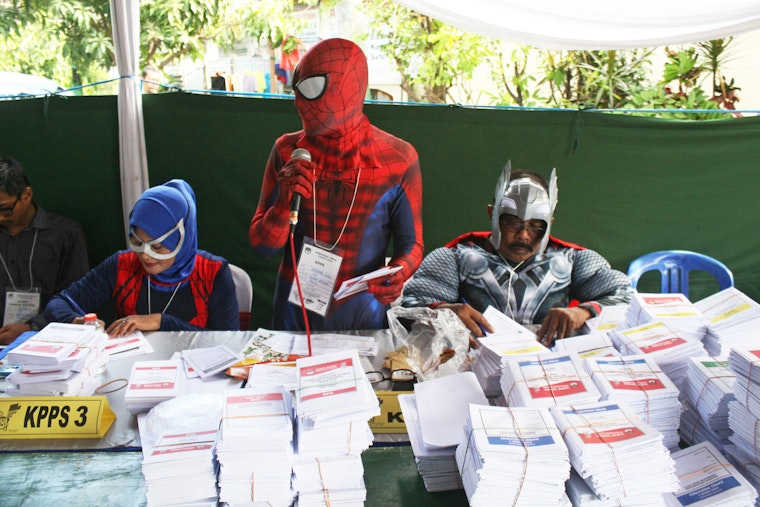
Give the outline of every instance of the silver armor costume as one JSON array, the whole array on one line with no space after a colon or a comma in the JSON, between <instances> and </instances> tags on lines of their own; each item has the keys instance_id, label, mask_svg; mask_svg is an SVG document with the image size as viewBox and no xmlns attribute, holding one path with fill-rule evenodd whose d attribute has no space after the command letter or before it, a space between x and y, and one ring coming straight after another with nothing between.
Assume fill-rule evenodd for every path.
<instances>
[{"instance_id":1,"label":"silver armor costume","mask_svg":"<svg viewBox=\"0 0 760 507\"><path fill-rule=\"evenodd\" d=\"M535 256L521 265L516 272L496 251L483 233L463 236L463 241L451 247L439 248L428 254L404 290L403 306L426 306L440 302L455 303L464 300L482 313L490 304L523 325L540 324L552 307L567 307L573 299L597 315L603 306L628 303L632 292L630 280L624 273L612 269L609 264L599 253L551 238L542 257Z\"/></svg>"},{"instance_id":2,"label":"silver armor costume","mask_svg":"<svg viewBox=\"0 0 760 507\"><path fill-rule=\"evenodd\" d=\"M490 234L481 232L467 234L427 255L403 291L402 306L428 306L438 303L456 303L465 301L481 313L492 305L522 325L540 325L551 308L567 308L573 301L590 310L595 317L604 306L628 303L632 292L630 279L624 273L612 269L607 261L598 253L549 236L558 195L556 171L552 171L547 187L529 177L518 175L510 182L511 164L506 162L495 187ZM538 219L547 225L540 245L532 257L518 264L510 264L498 251L501 239L500 215L513 215L525 222Z\"/></svg>"}]
</instances>

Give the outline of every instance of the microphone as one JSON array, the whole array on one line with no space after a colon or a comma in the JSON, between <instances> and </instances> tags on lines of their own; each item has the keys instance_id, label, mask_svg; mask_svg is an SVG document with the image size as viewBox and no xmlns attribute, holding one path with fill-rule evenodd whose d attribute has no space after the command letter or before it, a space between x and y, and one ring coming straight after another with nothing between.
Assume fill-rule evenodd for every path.
<instances>
[{"instance_id":1,"label":"microphone","mask_svg":"<svg viewBox=\"0 0 760 507\"><path fill-rule=\"evenodd\" d=\"M289 223L292 232L294 230L298 220L299 209L302 196L297 192L293 194L290 205ZM301 148L297 148L292 152L291 159L302 159L307 161L311 161L311 156L308 150Z\"/></svg>"}]
</instances>

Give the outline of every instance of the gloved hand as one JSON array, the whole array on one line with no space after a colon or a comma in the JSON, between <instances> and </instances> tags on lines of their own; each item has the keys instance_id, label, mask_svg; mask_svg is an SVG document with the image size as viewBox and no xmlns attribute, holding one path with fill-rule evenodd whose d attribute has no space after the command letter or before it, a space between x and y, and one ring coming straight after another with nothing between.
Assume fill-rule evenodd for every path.
<instances>
[{"instance_id":1,"label":"gloved hand","mask_svg":"<svg viewBox=\"0 0 760 507\"><path fill-rule=\"evenodd\" d=\"M278 182L279 192L277 201L277 205L282 208L289 210L292 199L294 193L299 193L304 200L312 197L313 184L316 179L314 171L315 167L314 163L300 158L293 158L281 168L278 174Z\"/></svg>"},{"instance_id":2,"label":"gloved hand","mask_svg":"<svg viewBox=\"0 0 760 507\"><path fill-rule=\"evenodd\" d=\"M404 269L394 272L388 276L371 279L367 281L367 291L373 294L378 301L384 304L390 304L396 300L401 295L404 285L405 279L404 274Z\"/></svg>"}]
</instances>

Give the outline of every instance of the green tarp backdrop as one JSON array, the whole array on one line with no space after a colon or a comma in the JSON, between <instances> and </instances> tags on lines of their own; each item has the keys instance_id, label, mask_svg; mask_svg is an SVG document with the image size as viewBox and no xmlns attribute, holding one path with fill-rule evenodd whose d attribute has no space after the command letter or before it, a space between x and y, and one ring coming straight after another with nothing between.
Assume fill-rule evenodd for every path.
<instances>
[{"instance_id":1,"label":"green tarp backdrop","mask_svg":"<svg viewBox=\"0 0 760 507\"><path fill-rule=\"evenodd\" d=\"M414 144L419 154L423 176L424 241L427 252L463 232L488 229L486 206L491 202L494 183L507 158L514 168L533 170L548 176L554 166L558 171L559 197L553 235L602 252L616 269L626 271L630 261L643 253L663 249L696 250L722 260L733 271L738 289L760 301L760 272L754 226L760 222L759 183L760 117L695 122L655 119L596 112L500 110L368 103L364 110L375 125ZM227 258L250 273L255 290L251 328L269 327L274 280L280 257L264 260L251 249L246 232L257 202L265 163L276 136L301 128L292 100L247 98L172 93L144 96L145 133L151 186L175 178L184 178L193 186L197 197L200 247ZM92 265L124 246L119 179L117 97L56 97L0 102L0 156L13 155L25 165L35 192L35 199L48 209L77 219L85 228ZM717 288L707 276L695 276L691 299L697 301ZM644 278L641 291L660 292L653 274Z\"/></svg>"}]
</instances>

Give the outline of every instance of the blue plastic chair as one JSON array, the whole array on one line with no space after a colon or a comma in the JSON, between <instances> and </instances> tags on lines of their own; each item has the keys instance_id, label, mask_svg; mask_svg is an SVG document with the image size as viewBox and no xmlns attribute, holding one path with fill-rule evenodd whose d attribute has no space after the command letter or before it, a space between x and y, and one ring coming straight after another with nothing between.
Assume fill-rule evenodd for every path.
<instances>
[{"instance_id":1,"label":"blue plastic chair","mask_svg":"<svg viewBox=\"0 0 760 507\"><path fill-rule=\"evenodd\" d=\"M631 278L633 288L635 289L641 276L646 272L658 270L661 274L661 293L681 293L689 298L689 272L694 270L707 272L715 277L721 290L734 286L733 274L727 266L716 259L700 253L682 250L667 250L648 253L632 261L629 266L627 275Z\"/></svg>"}]
</instances>

